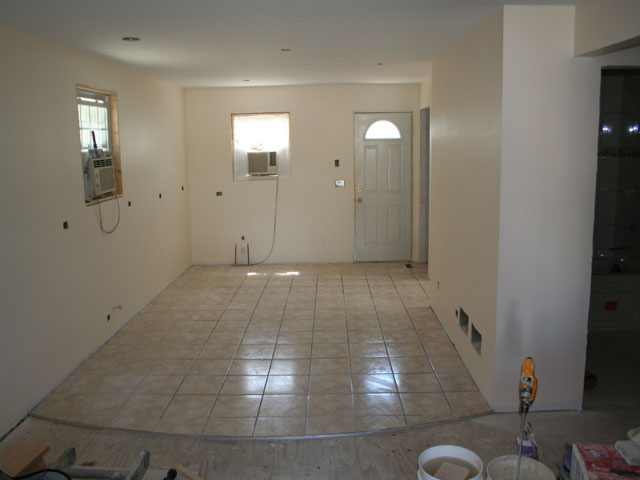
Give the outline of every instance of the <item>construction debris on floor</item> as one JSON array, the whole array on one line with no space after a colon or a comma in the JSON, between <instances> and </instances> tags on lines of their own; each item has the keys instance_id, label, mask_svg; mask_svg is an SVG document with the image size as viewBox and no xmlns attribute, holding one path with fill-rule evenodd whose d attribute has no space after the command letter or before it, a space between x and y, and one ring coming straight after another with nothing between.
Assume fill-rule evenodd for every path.
<instances>
[{"instance_id":1,"label":"construction debris on floor","mask_svg":"<svg viewBox=\"0 0 640 480\"><path fill-rule=\"evenodd\" d=\"M256 480L281 479L341 480L415 478L420 453L431 446L446 444L456 444L475 452L487 466L493 458L514 454L521 418L517 413L506 414L492 414L405 429L353 435L270 439L197 438L181 435L154 434L118 429L86 428L29 417L0 443L0 453L15 445L27 443L45 443L51 447L45 455L45 461L54 462L70 445L76 448L78 465L92 460L97 465L127 468L134 462L142 450L149 450L152 462L143 480L164 480L169 469L181 464L206 480L234 480L240 478L251 478ZM616 407L594 411L530 412L528 418L535 428L540 461L557 473L562 468L562 452L567 441L608 444L625 437L630 427L640 424L640 409L633 407Z\"/></svg>"}]
</instances>

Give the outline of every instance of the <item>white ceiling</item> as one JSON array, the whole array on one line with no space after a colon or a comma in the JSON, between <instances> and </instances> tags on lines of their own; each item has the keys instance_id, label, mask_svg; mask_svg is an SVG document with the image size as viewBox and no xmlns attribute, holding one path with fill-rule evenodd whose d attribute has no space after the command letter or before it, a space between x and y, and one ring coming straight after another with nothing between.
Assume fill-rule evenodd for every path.
<instances>
[{"instance_id":1,"label":"white ceiling","mask_svg":"<svg viewBox=\"0 0 640 480\"><path fill-rule=\"evenodd\" d=\"M1 0L0 5L0 23L73 48L86 51L123 63L157 77L184 86L287 85L329 83L410 83L422 81L430 72L430 61L449 44L503 4L575 4L576 0L298 0ZM138 42L123 42L122 36L136 36L142 39ZM291 52L282 52L281 48L290 48Z\"/></svg>"}]
</instances>

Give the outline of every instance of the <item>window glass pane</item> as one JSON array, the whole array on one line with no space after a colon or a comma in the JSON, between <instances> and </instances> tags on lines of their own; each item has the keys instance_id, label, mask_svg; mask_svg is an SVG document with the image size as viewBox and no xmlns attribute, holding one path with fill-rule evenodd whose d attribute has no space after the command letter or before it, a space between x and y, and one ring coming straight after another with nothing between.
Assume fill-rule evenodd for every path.
<instances>
[{"instance_id":1,"label":"window glass pane","mask_svg":"<svg viewBox=\"0 0 640 480\"><path fill-rule=\"evenodd\" d=\"M94 131L98 148L107 152L111 151L110 138L109 101L109 95L94 92L79 90L77 92L79 127L79 132L82 150L93 149L93 143L91 131Z\"/></svg>"},{"instance_id":2,"label":"window glass pane","mask_svg":"<svg viewBox=\"0 0 640 480\"><path fill-rule=\"evenodd\" d=\"M399 130L392 122L385 120L380 120L373 123L367 130L365 134L365 139L369 140L386 139L400 139L401 135Z\"/></svg>"},{"instance_id":3,"label":"window glass pane","mask_svg":"<svg viewBox=\"0 0 640 480\"><path fill-rule=\"evenodd\" d=\"M277 151L288 146L289 142L289 121L288 114L263 114L259 115L251 115L245 116L237 115L233 117L233 126L234 142L236 149L246 151Z\"/></svg>"},{"instance_id":4,"label":"window glass pane","mask_svg":"<svg viewBox=\"0 0 640 480\"><path fill-rule=\"evenodd\" d=\"M91 136L91 131L94 131L98 147L106 151L110 151L109 136L109 123L107 106L103 104L90 105L80 104L78 106L79 113L80 137L82 149L86 149L93 148L93 142Z\"/></svg>"}]
</instances>

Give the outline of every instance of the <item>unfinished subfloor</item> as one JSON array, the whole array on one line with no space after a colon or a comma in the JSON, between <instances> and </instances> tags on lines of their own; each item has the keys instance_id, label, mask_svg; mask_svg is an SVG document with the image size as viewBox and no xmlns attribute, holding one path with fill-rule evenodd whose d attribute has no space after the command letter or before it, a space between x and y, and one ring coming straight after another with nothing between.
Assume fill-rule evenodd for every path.
<instances>
[{"instance_id":1,"label":"unfinished subfloor","mask_svg":"<svg viewBox=\"0 0 640 480\"><path fill-rule=\"evenodd\" d=\"M253 267L195 266L189 269L82 365L31 413L39 418L120 429L191 435L246 437L271 436L305 436L369 431L451 420L491 411L432 311L425 289L427 282L426 265L409 268L403 263L359 263L332 265L274 265Z\"/></svg>"},{"instance_id":2,"label":"unfinished subfloor","mask_svg":"<svg viewBox=\"0 0 640 480\"><path fill-rule=\"evenodd\" d=\"M492 458L516 453L515 441L520 424L518 414L489 414L471 419L453 420L448 423L409 427L395 431L312 438L286 439L216 439L178 435L77 427L29 418L0 443L0 451L19 443L46 443L52 448L44 458L50 462L58 457L66 448L75 447L77 451L76 465L93 460L96 466L128 468L143 449L151 452L151 467L143 480L162 480L168 469L181 464L208 480L245 479L284 479L340 480L415 479L419 454L428 447L441 444L454 444L469 448L480 456L486 466ZM627 429L640 425L640 408L617 408L605 410L577 412L531 412L528 417L534 428L541 461L558 474L561 465L565 441L578 441L612 444L615 440L625 438ZM185 476L179 475L178 480L186 480Z\"/></svg>"}]
</instances>

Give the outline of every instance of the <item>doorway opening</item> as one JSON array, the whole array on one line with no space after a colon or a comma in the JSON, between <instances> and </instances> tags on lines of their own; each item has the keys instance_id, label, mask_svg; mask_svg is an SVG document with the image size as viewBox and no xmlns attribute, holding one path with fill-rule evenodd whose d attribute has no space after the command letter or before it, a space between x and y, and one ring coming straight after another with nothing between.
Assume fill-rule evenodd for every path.
<instances>
[{"instance_id":1,"label":"doorway opening","mask_svg":"<svg viewBox=\"0 0 640 480\"><path fill-rule=\"evenodd\" d=\"M637 347L640 343L640 131L640 68L603 68L601 79L600 110L595 211L594 220L591 295L589 316L587 356L583 407L591 408L603 405L640 405L640 380L635 367L638 361Z\"/></svg>"}]
</instances>

